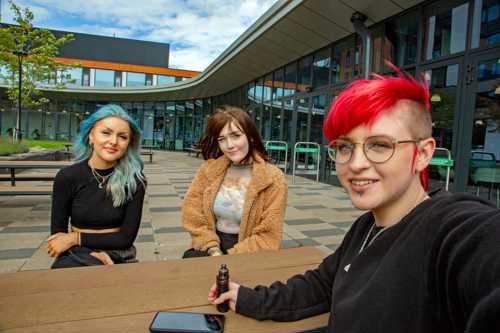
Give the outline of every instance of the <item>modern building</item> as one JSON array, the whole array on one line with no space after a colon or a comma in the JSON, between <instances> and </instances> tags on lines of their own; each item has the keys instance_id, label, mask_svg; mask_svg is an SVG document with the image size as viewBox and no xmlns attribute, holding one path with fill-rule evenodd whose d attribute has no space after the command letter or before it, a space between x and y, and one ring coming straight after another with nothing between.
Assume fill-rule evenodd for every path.
<instances>
[{"instance_id":1,"label":"modern building","mask_svg":"<svg viewBox=\"0 0 500 333\"><path fill-rule=\"evenodd\" d=\"M47 89L46 94L54 101L39 114L51 112L56 126L55 136L68 132L67 119L93 111L101 105L110 102L120 104L142 123L146 141L164 149L184 149L199 139L207 117L218 105L229 104L240 106L250 113L260 129L264 139L284 141L291 147L298 142L314 142L320 145L320 180L336 183L334 166L326 155L326 142L321 133L324 118L334 97L353 79L368 76L370 72L389 73L389 68L384 63L384 58L408 72L428 80L430 85L434 135L440 148L450 150L454 165L450 177L450 188L455 191L469 191L499 201L500 170L496 163L500 156L500 2L496 0L447 0L429 1L407 0L291 0L277 2L200 74L192 78L166 85L136 86L122 86L113 83L106 87L88 85L70 87L63 91ZM447 174L445 166L433 166L431 170L432 186L443 185ZM23 131L29 132L32 116L39 110L29 110L29 121L24 123ZM302 156L298 160L314 163L315 158ZM2 133L8 127L2 120Z\"/></svg>"}]
</instances>

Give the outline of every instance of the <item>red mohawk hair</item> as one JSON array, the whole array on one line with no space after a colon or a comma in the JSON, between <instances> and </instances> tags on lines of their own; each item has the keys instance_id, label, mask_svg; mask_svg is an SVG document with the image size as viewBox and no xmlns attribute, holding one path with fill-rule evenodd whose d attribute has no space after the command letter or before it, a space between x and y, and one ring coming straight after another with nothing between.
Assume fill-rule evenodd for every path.
<instances>
[{"instance_id":1,"label":"red mohawk hair","mask_svg":"<svg viewBox=\"0 0 500 333\"><path fill-rule=\"evenodd\" d=\"M430 112L429 90L426 83L419 82L409 75L404 73L398 68L391 64L388 65L399 74L395 77L389 76L373 75L373 79L369 80L357 80L350 84L335 100L324 123L323 132L328 141L332 141L343 135L347 134L353 129L361 125L369 127L382 115L393 111L397 102L401 100L410 100L421 104L427 112ZM428 170L424 170L421 174L421 182L425 190L428 182L426 175ZM418 109L414 112L423 112Z\"/></svg>"}]
</instances>

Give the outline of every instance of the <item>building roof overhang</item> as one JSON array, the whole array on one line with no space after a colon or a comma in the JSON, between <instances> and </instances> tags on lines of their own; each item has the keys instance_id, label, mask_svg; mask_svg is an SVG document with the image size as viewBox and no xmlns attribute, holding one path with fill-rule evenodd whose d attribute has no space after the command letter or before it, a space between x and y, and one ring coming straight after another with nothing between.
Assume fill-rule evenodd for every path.
<instances>
[{"instance_id":1,"label":"building roof overhang","mask_svg":"<svg viewBox=\"0 0 500 333\"><path fill-rule=\"evenodd\" d=\"M193 78L165 86L118 88L73 87L60 90L44 89L49 95L55 95L59 98L100 101L154 101L183 100L216 96L227 92L303 56L354 33L354 28L350 20L353 13L360 12L368 16L365 24L369 26L406 10L424 1L421 0L305 0L280 0L264 14L199 75Z\"/></svg>"}]
</instances>

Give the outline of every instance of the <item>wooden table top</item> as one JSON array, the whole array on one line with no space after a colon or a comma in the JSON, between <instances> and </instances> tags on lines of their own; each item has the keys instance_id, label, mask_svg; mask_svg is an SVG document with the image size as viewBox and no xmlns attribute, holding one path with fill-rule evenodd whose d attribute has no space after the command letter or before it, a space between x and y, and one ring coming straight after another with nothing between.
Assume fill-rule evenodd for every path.
<instances>
[{"instance_id":1,"label":"wooden table top","mask_svg":"<svg viewBox=\"0 0 500 333\"><path fill-rule=\"evenodd\" d=\"M310 247L217 257L211 257L143 263L55 270L29 271L0 274L0 330L11 333L24 331L35 332L148 332L149 325L156 312L163 310L217 313L216 307L207 302L208 289L214 282L220 264L225 263L229 267L231 279L247 286L266 285L277 280L285 281L291 276L316 267L326 255L323 251ZM328 313L292 323L278 323L270 321L258 321L230 312L226 314L225 332L295 332L327 325Z\"/></svg>"}]
</instances>

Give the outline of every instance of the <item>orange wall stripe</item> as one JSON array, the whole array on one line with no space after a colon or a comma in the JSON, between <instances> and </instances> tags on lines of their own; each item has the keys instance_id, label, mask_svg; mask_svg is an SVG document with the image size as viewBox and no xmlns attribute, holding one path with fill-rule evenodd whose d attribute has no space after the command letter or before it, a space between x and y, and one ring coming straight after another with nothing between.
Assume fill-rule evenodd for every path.
<instances>
[{"instance_id":1,"label":"orange wall stripe","mask_svg":"<svg viewBox=\"0 0 500 333\"><path fill-rule=\"evenodd\" d=\"M121 71L134 72L154 74L158 74L175 76L180 77L188 77L188 78L197 76L200 72L196 71L176 69L164 68L158 67L137 65L127 64L122 64L91 60L75 59L55 57L54 60L63 64L68 65L74 65L78 64L84 67L91 68L114 70Z\"/></svg>"}]
</instances>

